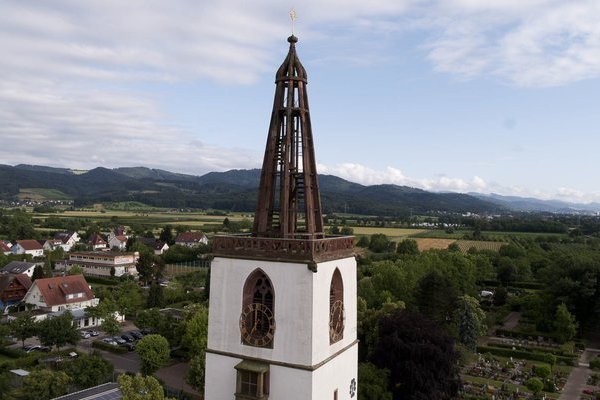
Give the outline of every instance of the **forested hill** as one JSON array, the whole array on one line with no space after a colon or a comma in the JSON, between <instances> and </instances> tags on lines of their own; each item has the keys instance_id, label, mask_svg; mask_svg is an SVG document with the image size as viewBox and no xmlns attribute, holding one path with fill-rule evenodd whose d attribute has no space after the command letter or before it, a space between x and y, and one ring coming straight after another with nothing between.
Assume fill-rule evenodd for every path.
<instances>
[{"instance_id":1,"label":"forested hill","mask_svg":"<svg viewBox=\"0 0 600 400\"><path fill-rule=\"evenodd\" d=\"M154 206L180 208L212 208L236 211L254 211L260 170L233 170L225 172L212 172L202 176L185 175L162 170L141 167L108 169L100 167L81 173L75 173L67 169L25 165L12 166L0 165L0 200L11 200L36 194L40 199L51 193L53 199L63 198L74 200L77 207L99 202L136 201ZM330 175L319 175L324 212L343 212L374 215L404 215L412 213L445 212L465 212L486 213L497 212L506 208L492 202L464 194L450 193L433 193L409 187L392 185L365 186Z\"/></svg>"}]
</instances>

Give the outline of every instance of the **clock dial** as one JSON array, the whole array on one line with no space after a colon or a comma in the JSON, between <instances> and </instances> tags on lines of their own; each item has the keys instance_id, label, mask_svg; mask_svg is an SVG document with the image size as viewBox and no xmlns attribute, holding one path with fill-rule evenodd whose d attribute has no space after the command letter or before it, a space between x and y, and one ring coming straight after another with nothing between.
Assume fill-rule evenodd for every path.
<instances>
[{"instance_id":1,"label":"clock dial","mask_svg":"<svg viewBox=\"0 0 600 400\"><path fill-rule=\"evenodd\" d=\"M258 303L252 303L244 308L240 316L239 324L243 343L246 344L259 347L265 347L270 345L274 336L275 323L272 311L268 306Z\"/></svg>"},{"instance_id":2,"label":"clock dial","mask_svg":"<svg viewBox=\"0 0 600 400\"><path fill-rule=\"evenodd\" d=\"M337 300L331 305L330 310L330 342L333 343L338 341L343 338L344 324L344 306L342 300Z\"/></svg>"}]
</instances>

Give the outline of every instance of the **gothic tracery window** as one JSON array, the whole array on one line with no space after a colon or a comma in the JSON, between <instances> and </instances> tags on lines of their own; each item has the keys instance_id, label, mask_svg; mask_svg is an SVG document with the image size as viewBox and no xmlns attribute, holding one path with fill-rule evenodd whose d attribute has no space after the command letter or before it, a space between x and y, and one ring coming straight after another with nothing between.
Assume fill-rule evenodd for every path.
<instances>
[{"instance_id":1,"label":"gothic tracery window","mask_svg":"<svg viewBox=\"0 0 600 400\"><path fill-rule=\"evenodd\" d=\"M261 347L268 347L272 348L275 328L274 311L274 292L272 284L269 278L260 268L250 274L245 283L243 290L243 296L242 311L240 317L240 328L242 343L246 345Z\"/></svg>"}]
</instances>

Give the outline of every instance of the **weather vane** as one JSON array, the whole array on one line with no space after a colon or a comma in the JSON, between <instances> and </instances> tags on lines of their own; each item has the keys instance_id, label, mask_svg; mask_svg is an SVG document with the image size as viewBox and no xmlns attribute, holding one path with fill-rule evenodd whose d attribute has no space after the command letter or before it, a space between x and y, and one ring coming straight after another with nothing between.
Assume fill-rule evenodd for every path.
<instances>
[{"instance_id":1,"label":"weather vane","mask_svg":"<svg viewBox=\"0 0 600 400\"><path fill-rule=\"evenodd\" d=\"M292 8L290 12L289 13L292 23L292 35L294 35L294 30L295 20L297 19L297 15L295 9L296 8Z\"/></svg>"}]
</instances>

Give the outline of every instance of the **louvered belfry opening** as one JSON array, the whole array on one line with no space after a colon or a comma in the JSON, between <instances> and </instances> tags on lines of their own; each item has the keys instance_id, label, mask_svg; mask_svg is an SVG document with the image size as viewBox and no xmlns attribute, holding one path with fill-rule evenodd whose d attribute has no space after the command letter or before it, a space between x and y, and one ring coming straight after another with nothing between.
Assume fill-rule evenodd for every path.
<instances>
[{"instance_id":1,"label":"louvered belfry opening","mask_svg":"<svg viewBox=\"0 0 600 400\"><path fill-rule=\"evenodd\" d=\"M254 223L254 235L258 237L289 238L299 237L316 238L323 237L323 221L318 183L307 92L307 74L296 53L297 38L293 35L288 38L290 45L288 55L276 73L276 90L261 175L257 208Z\"/></svg>"}]
</instances>

